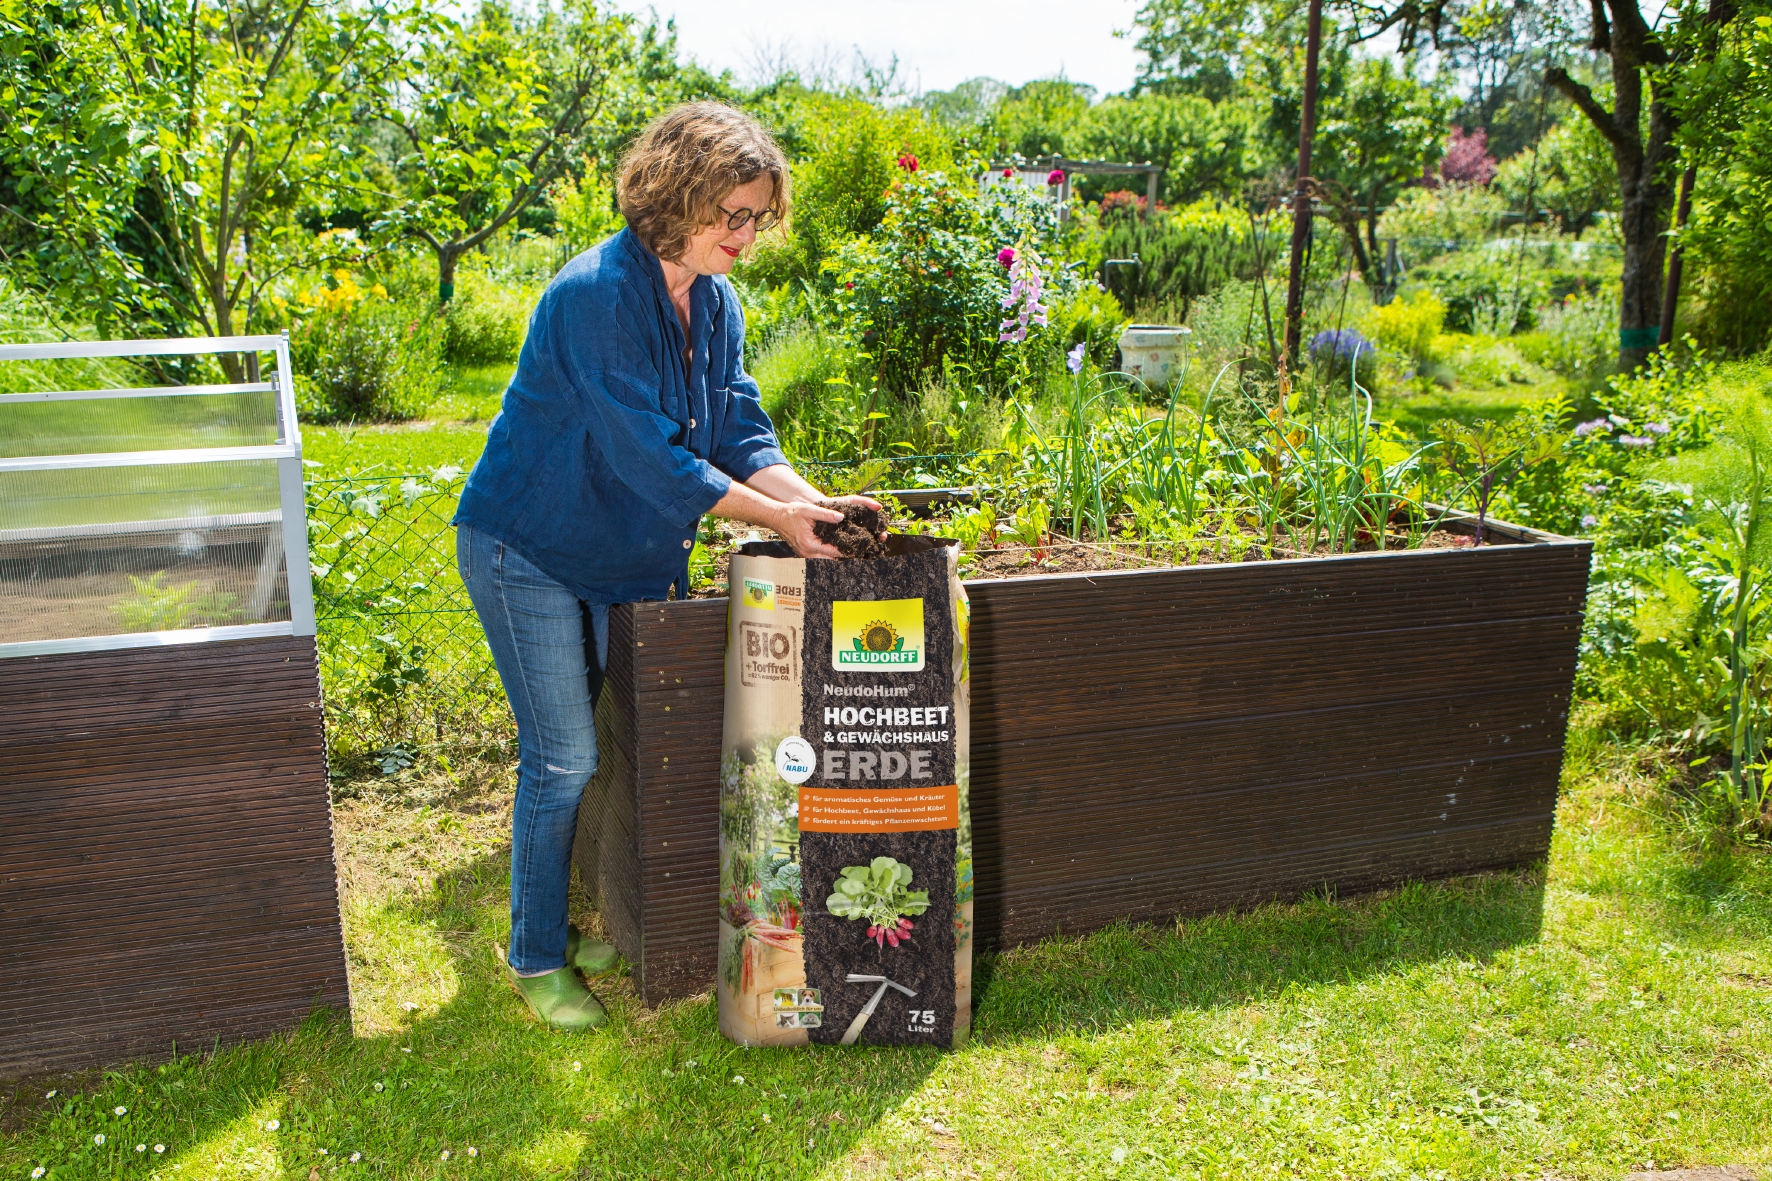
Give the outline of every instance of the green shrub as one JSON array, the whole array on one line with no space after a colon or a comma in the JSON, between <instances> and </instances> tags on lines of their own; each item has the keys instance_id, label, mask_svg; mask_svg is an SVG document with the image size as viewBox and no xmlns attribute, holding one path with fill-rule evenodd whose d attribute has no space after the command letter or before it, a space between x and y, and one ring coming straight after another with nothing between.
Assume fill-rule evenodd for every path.
<instances>
[{"instance_id":1,"label":"green shrub","mask_svg":"<svg viewBox=\"0 0 1772 1181\"><path fill-rule=\"evenodd\" d=\"M1075 293L1055 306L1049 319L1059 343L1066 352L1081 342L1087 346L1087 354L1098 368L1107 369L1111 367L1120 332L1127 319L1118 301L1098 285L1084 282Z\"/></svg>"},{"instance_id":2,"label":"green shrub","mask_svg":"<svg viewBox=\"0 0 1772 1181\"><path fill-rule=\"evenodd\" d=\"M1409 270L1409 283L1428 287L1446 307L1445 326L1448 331L1502 335L1532 329L1536 319L1535 308L1549 295L1540 270L1507 251L1489 248L1453 253Z\"/></svg>"},{"instance_id":3,"label":"green shrub","mask_svg":"<svg viewBox=\"0 0 1772 1181\"><path fill-rule=\"evenodd\" d=\"M1432 189L1417 187L1406 189L1380 219L1378 231L1379 238L1397 238L1400 251L1408 258L1431 258L1450 251L1470 250L1480 246L1498 231L1506 205L1502 195L1488 185L1454 182Z\"/></svg>"},{"instance_id":4,"label":"green shrub","mask_svg":"<svg viewBox=\"0 0 1772 1181\"><path fill-rule=\"evenodd\" d=\"M1614 289L1569 296L1539 312L1537 330L1518 337L1517 346L1528 360L1585 386L1595 386L1617 370L1618 295Z\"/></svg>"},{"instance_id":5,"label":"green shrub","mask_svg":"<svg viewBox=\"0 0 1772 1181\"><path fill-rule=\"evenodd\" d=\"M1387 305L1372 308L1361 321L1361 328L1365 335L1393 354L1408 358L1418 369L1433 359L1435 342L1446 323L1447 307L1429 291L1418 290Z\"/></svg>"},{"instance_id":6,"label":"green shrub","mask_svg":"<svg viewBox=\"0 0 1772 1181\"><path fill-rule=\"evenodd\" d=\"M455 296L444 309L444 355L451 363L467 367L515 362L523 341L535 302L526 288L499 285L479 272L465 271L459 274Z\"/></svg>"},{"instance_id":7,"label":"green shrub","mask_svg":"<svg viewBox=\"0 0 1772 1181\"><path fill-rule=\"evenodd\" d=\"M444 329L441 316L427 306L389 300L378 288L363 292L346 274L332 287L324 287L301 300L311 311L292 337L292 363L295 369L298 410L303 418L316 423L398 421L420 416L439 392L443 375Z\"/></svg>"},{"instance_id":8,"label":"green shrub","mask_svg":"<svg viewBox=\"0 0 1772 1181\"><path fill-rule=\"evenodd\" d=\"M1179 304L1184 319L1192 300L1219 288L1234 276L1253 272L1253 250L1248 238L1246 216L1239 210L1208 200L1175 211L1164 211L1149 217L1140 214L1135 205L1122 205L1102 215L1104 258L1140 259L1137 267L1114 267L1106 283L1129 315L1141 306L1162 303Z\"/></svg>"},{"instance_id":9,"label":"green shrub","mask_svg":"<svg viewBox=\"0 0 1772 1181\"><path fill-rule=\"evenodd\" d=\"M591 161L584 176L581 180L568 176L556 182L548 191L555 218L555 247L570 257L595 246L622 228L626 221L615 205L614 185L610 177L599 171L597 161Z\"/></svg>"}]
</instances>

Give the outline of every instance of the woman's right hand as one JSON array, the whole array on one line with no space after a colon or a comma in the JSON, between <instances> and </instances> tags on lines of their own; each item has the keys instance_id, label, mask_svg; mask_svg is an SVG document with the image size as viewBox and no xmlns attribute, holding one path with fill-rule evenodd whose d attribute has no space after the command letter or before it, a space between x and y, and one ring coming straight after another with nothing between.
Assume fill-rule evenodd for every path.
<instances>
[{"instance_id":1,"label":"woman's right hand","mask_svg":"<svg viewBox=\"0 0 1772 1181\"><path fill-rule=\"evenodd\" d=\"M813 530L814 524L819 521L834 523L843 521L843 512L803 501L793 501L782 504L776 521L769 523L801 558L837 558L841 556L836 548L818 539Z\"/></svg>"}]
</instances>

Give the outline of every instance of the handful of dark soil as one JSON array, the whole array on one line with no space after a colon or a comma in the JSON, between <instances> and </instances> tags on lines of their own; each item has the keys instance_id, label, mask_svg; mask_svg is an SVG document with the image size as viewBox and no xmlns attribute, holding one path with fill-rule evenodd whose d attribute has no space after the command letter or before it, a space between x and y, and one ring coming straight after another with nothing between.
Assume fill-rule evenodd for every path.
<instances>
[{"instance_id":1,"label":"handful of dark soil","mask_svg":"<svg viewBox=\"0 0 1772 1181\"><path fill-rule=\"evenodd\" d=\"M877 559L887 557L887 548L879 536L888 529L889 522L885 512L860 504L851 503L842 505L830 504L826 506L842 510L845 518L840 522L815 522L813 527L815 535L820 541L835 547L843 558Z\"/></svg>"}]
</instances>

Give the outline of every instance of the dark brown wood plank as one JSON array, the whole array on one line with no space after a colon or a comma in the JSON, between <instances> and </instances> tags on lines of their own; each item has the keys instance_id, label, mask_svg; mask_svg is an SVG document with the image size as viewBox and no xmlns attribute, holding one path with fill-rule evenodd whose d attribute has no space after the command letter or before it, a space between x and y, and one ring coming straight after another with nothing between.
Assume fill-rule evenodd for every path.
<instances>
[{"instance_id":1,"label":"dark brown wood plank","mask_svg":"<svg viewBox=\"0 0 1772 1181\"><path fill-rule=\"evenodd\" d=\"M317 1006L348 1007L346 968L339 916L315 646L310 636L0 660L0 734L9 756L0 766L0 856L7 878L0 937L9 948L9 988L0 992L0 1075L89 1066L168 1053L175 1040L188 1047L254 1037L293 1027Z\"/></svg>"}]
</instances>

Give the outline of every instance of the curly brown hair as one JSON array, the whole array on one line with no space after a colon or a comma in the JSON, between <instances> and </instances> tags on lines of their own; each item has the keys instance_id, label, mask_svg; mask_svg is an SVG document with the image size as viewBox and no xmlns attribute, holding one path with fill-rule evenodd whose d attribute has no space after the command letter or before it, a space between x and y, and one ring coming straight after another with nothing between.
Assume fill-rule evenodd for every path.
<instances>
[{"instance_id":1,"label":"curly brown hair","mask_svg":"<svg viewBox=\"0 0 1772 1181\"><path fill-rule=\"evenodd\" d=\"M660 259L680 260L692 235L717 221L717 205L734 189L767 174L773 182L772 206L785 224L790 204L790 172L786 158L770 133L746 114L719 102L701 101L678 106L653 120L623 156L618 182L618 202L630 228Z\"/></svg>"}]
</instances>

